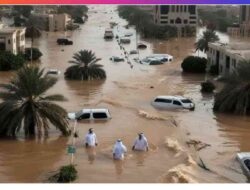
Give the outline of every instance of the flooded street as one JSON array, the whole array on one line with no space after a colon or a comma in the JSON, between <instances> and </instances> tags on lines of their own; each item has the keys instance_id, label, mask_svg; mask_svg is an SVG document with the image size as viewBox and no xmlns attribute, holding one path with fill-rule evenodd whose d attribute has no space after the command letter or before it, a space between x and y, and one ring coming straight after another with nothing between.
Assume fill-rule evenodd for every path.
<instances>
[{"instance_id":1,"label":"flooded street","mask_svg":"<svg viewBox=\"0 0 250 190\"><path fill-rule=\"evenodd\" d=\"M77 150L75 160L76 166L79 176L76 183L118 183L122 182L139 183L172 182L194 182L209 183L248 182L235 158L237 151L250 151L250 130L249 126L250 118L219 114L214 114L212 109L213 105L213 96L200 94L200 83L205 80L206 75L196 75L182 74L180 63L188 55L194 54L194 48L195 38L182 38L165 41L152 40L144 41L149 47L145 50L140 50L139 57L154 53L167 53L174 56L174 61L169 64L154 66L147 66L139 64L132 60L139 55L130 55L133 67L125 62L114 63L108 59L112 56L124 56L116 40L106 41L103 38L105 28L109 27L109 22L114 21L120 24L114 29L116 34L121 34L125 32L124 26L126 22L118 17L115 6L95 5L90 7L88 21L78 30L71 32L44 33L41 39L36 40L34 46L39 48L43 54L41 58L41 67L48 69L58 69L62 72L57 83L48 93L62 93L69 100L60 104L69 112L74 112L84 108L109 108L112 118L109 122L79 122L77 126L79 137L76 144ZM0 182L45 182L50 175L61 166L69 163L70 159L66 152L67 145L71 142L69 138L59 136L59 132L51 128L50 138L43 140L25 140L21 138L17 141L7 140L1 140L0 147ZM73 54L82 49L92 50L101 61L108 77L105 81L65 81L63 74L66 68L71 65L67 62L72 59ZM150 103L156 95L182 95L192 98L196 104L196 111L164 111L153 108ZM122 139L128 150L125 160L121 162L112 160L112 148L117 138ZM140 153L131 151L134 140L139 132L143 132L149 141L149 153ZM86 150L83 146L83 139L89 128L93 127L100 145L94 150ZM74 46L60 46L56 45L56 39L65 36L72 38ZM192 145L188 146L186 142L191 140L196 140L210 145L200 151L195 149ZM133 28L127 30L133 32L131 44L124 46L127 51L136 49L136 34ZM0 72L0 83L8 82L13 73ZM201 158L210 171L205 170L198 166Z\"/></svg>"}]
</instances>

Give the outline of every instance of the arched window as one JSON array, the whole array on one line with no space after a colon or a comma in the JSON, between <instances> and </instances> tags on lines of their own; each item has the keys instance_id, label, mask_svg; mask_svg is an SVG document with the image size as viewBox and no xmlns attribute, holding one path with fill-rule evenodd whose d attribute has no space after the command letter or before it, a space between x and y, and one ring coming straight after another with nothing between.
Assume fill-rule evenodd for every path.
<instances>
[{"instance_id":1,"label":"arched window","mask_svg":"<svg viewBox=\"0 0 250 190\"><path fill-rule=\"evenodd\" d=\"M182 22L182 20L178 17L175 21L176 24L181 24Z\"/></svg>"}]
</instances>

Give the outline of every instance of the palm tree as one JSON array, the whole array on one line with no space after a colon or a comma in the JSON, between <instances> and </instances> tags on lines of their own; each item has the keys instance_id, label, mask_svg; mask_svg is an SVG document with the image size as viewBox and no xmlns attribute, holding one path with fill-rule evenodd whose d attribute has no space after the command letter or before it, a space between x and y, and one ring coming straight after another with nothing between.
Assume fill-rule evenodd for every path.
<instances>
[{"instance_id":1,"label":"palm tree","mask_svg":"<svg viewBox=\"0 0 250 190\"><path fill-rule=\"evenodd\" d=\"M200 50L201 51L207 52L209 47L208 48L208 43L210 42L214 42L219 41L219 37L218 36L214 30L206 29L206 31L203 31L203 35L200 38L195 44L196 48L196 51Z\"/></svg>"},{"instance_id":2,"label":"palm tree","mask_svg":"<svg viewBox=\"0 0 250 190\"><path fill-rule=\"evenodd\" d=\"M41 31L44 25L44 21L43 23L42 21L37 19L34 17L30 17L28 21L27 21L25 25L26 25L26 37L32 38L31 39L31 52L30 52L31 54L30 58L32 64L33 58L33 47L34 39L40 37L41 35Z\"/></svg>"},{"instance_id":3,"label":"palm tree","mask_svg":"<svg viewBox=\"0 0 250 190\"><path fill-rule=\"evenodd\" d=\"M58 94L50 95L45 95L46 91L56 84L57 79L48 77L47 75L44 75L44 70L34 66L25 66L17 72L15 78L11 80L9 84L1 84L0 86L5 90L0 92L0 97L3 101L0 105L0 136L9 136L14 137L23 129L25 136L33 136L38 133L39 137L42 134L47 135L49 127L51 124L61 131L64 136L69 134L68 122L66 118L67 112L61 107L54 103L54 101L64 101L65 99L62 95Z\"/></svg>"},{"instance_id":4,"label":"palm tree","mask_svg":"<svg viewBox=\"0 0 250 190\"><path fill-rule=\"evenodd\" d=\"M234 73L224 78L226 83L224 87L215 97L214 110L220 112L226 112L238 114L243 115L249 114L250 112L250 60L246 61L244 61L240 62L237 68Z\"/></svg>"},{"instance_id":5,"label":"palm tree","mask_svg":"<svg viewBox=\"0 0 250 190\"><path fill-rule=\"evenodd\" d=\"M69 63L75 64L74 65L69 67L64 74L65 74L65 78L69 79L84 80L104 79L106 78L106 74L102 67L104 66L95 63L102 59L96 58L96 57L94 53L90 50L82 50L77 53L74 54L73 57L74 60L69 61Z\"/></svg>"}]
</instances>

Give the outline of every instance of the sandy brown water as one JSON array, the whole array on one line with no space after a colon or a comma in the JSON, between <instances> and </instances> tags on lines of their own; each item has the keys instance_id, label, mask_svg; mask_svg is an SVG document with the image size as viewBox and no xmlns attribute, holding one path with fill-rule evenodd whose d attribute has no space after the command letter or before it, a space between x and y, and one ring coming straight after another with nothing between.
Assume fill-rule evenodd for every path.
<instances>
[{"instance_id":1,"label":"sandy brown water","mask_svg":"<svg viewBox=\"0 0 250 190\"><path fill-rule=\"evenodd\" d=\"M114 63L108 59L114 55L123 55L115 39L111 41L105 41L103 37L104 31L111 21L119 22L119 33L125 30L122 26L126 24L125 20L120 19L115 11L115 6L90 6L89 19L78 31L68 32L44 33L43 37L35 42L35 46L39 47L44 54L41 60L41 68L57 68L62 72L56 85L48 93L61 93L69 100L61 104L68 112L77 111L83 108L100 107L109 108L112 116L112 120L105 122L81 122L76 126L80 136L76 141L77 152L75 156L75 163L79 174L78 183L85 182L93 183L98 182L130 182L135 183L150 182L247 182L235 158L237 151L249 151L250 147L249 141L250 137L249 118L219 114L214 114L212 110L213 95L201 95L200 90L200 82L204 81L206 75L192 75L182 74L180 64L184 57L194 53L194 46L195 38L183 38L167 41L149 40L145 42L149 47L145 50L140 51L140 57L152 53L167 53L174 56L174 63L150 67L133 62L133 69L126 62ZM61 166L69 163L70 158L66 152L67 144L71 142L69 138L60 137L60 133L52 128L49 139L43 140L25 140L20 137L18 141L1 140L0 147L0 182L44 182L50 174ZM74 53L82 49L92 49L98 57L103 59L100 61L107 73L107 79L103 81L95 81L85 82L64 80L63 73L69 65L69 61ZM196 110L192 112L186 111L164 111L153 108L149 103L156 95L182 95L192 98L196 104ZM123 162L113 162L111 153L112 147L117 138L122 138L129 151ZM140 153L130 151L137 132L144 132L149 141L150 149L149 153ZM83 138L89 127L93 127L99 140L99 146L94 150L84 150L83 145ZM188 147L186 141L191 139L199 140L210 145L212 145L197 152L192 146ZM74 46L56 46L56 39L62 36L70 37L74 42ZM0 72L0 83L8 82L13 73ZM134 33L131 44L124 46L126 50L135 49L135 29L130 28ZM198 166L199 156L211 171L206 171ZM223 40L228 41L227 37L223 35ZM131 60L136 56L131 56Z\"/></svg>"}]
</instances>

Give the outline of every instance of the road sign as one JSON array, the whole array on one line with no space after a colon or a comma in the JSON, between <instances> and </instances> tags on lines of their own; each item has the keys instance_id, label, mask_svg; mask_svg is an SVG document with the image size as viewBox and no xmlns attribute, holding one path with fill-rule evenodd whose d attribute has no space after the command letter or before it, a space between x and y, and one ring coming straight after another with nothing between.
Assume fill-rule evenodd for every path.
<instances>
[{"instance_id":1,"label":"road sign","mask_svg":"<svg viewBox=\"0 0 250 190\"><path fill-rule=\"evenodd\" d=\"M69 145L67 150L68 154L74 154L76 152L76 148L74 146L70 145Z\"/></svg>"}]
</instances>

